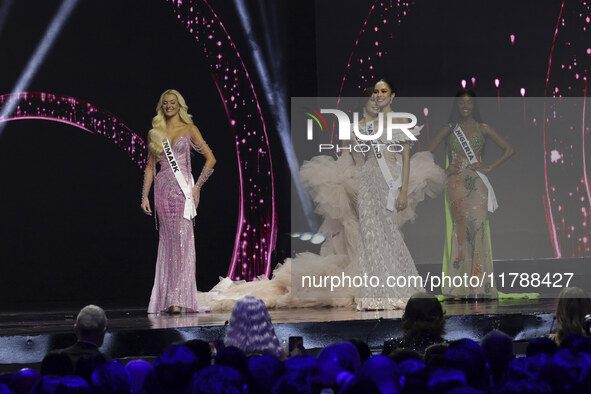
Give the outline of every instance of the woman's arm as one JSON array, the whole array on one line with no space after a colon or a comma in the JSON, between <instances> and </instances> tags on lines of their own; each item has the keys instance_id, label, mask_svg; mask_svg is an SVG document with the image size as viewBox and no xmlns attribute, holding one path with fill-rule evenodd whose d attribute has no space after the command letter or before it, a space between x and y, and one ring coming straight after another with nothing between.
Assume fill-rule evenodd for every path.
<instances>
[{"instance_id":1,"label":"woman's arm","mask_svg":"<svg viewBox=\"0 0 591 394\"><path fill-rule=\"evenodd\" d=\"M205 157L206 161L204 166L212 170L216 163L216 159L213 153L204 140L199 130L196 125L191 125L189 132L190 137L197 151Z\"/></svg>"},{"instance_id":2,"label":"woman's arm","mask_svg":"<svg viewBox=\"0 0 591 394\"><path fill-rule=\"evenodd\" d=\"M480 162L475 164L471 165L471 168L485 173L490 171L494 169L500 165L514 155L515 151L514 147L498 134L490 125L481 125L481 129L484 135L488 137L498 145L503 150L503 154L493 163L487 166Z\"/></svg>"},{"instance_id":3,"label":"woman's arm","mask_svg":"<svg viewBox=\"0 0 591 394\"><path fill-rule=\"evenodd\" d=\"M404 142L400 144L403 146L402 155L402 179L400 192L396 201L396 209L400 211L405 209L407 206L407 202L408 186L410 171L410 142Z\"/></svg>"},{"instance_id":4,"label":"woman's arm","mask_svg":"<svg viewBox=\"0 0 591 394\"><path fill-rule=\"evenodd\" d=\"M144 174L144 179L142 191L142 198L141 207L144 213L151 215L152 211L150 205L148 196L153 182L155 170L155 161L153 156L150 151L148 155L148 162Z\"/></svg>"},{"instance_id":5,"label":"woman's arm","mask_svg":"<svg viewBox=\"0 0 591 394\"><path fill-rule=\"evenodd\" d=\"M192 191L195 207L198 206L200 198L200 191L202 186L206 182L213 172L213 168L217 162L211 150L204 140L197 126L191 124L190 129L190 137L197 151L201 153L205 157L206 161L197 181L193 187Z\"/></svg>"},{"instance_id":6,"label":"woman's arm","mask_svg":"<svg viewBox=\"0 0 591 394\"><path fill-rule=\"evenodd\" d=\"M435 136L433 140L430 141L425 150L433 153L448 135L452 129L448 124L439 130ZM448 176L457 174L461 169L455 165L451 163L445 170L445 174Z\"/></svg>"}]
</instances>

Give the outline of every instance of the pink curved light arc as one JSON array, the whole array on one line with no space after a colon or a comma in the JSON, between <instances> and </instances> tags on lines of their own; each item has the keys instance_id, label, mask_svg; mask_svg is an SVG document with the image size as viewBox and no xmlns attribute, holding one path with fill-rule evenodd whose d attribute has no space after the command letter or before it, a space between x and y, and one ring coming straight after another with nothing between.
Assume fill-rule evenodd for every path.
<instances>
[{"instance_id":1,"label":"pink curved light arc","mask_svg":"<svg viewBox=\"0 0 591 394\"><path fill-rule=\"evenodd\" d=\"M244 203L243 190L242 190L244 182L242 169L240 157L240 152L237 148L238 166L239 180L241 187L241 191L239 194L239 211L237 227L236 237L233 249L232 258L231 264L228 271L228 276L235 268L239 247L240 235L242 232L244 220ZM223 103L223 94L216 78L213 78L214 82ZM224 108L229 120L231 117L228 107L224 102ZM230 120L230 126L234 131L234 126Z\"/></svg>"},{"instance_id":2,"label":"pink curved light arc","mask_svg":"<svg viewBox=\"0 0 591 394\"><path fill-rule=\"evenodd\" d=\"M340 103L346 80L351 70L355 55L361 39L368 30L366 29L369 24L371 15L377 10L385 14L378 14L379 22L383 22L382 25L389 24L401 25L403 19L407 14L411 6L415 2L407 2L399 0L387 2L375 0L363 22L362 26L358 34L348 59L344 74L340 86L337 101L336 108L339 108ZM367 70L363 70L361 75L363 80L368 80L367 76L373 76L373 67L370 66ZM336 124L333 118L330 142L333 143ZM375 57L381 57L384 50L376 49ZM375 24L369 32L375 32L384 27L379 27ZM382 43L376 40L371 47L378 48ZM362 64L369 64L360 57L359 59ZM385 15L386 12L391 12L392 14ZM398 11L398 15L394 14ZM389 38L392 39L392 34Z\"/></svg>"},{"instance_id":3,"label":"pink curved light arc","mask_svg":"<svg viewBox=\"0 0 591 394\"><path fill-rule=\"evenodd\" d=\"M19 103L15 111L10 117L0 118L0 122L4 122L20 120L46 120L69 125L83 130L95 135L101 135L111 140L126 151L134 163L140 168L144 168L146 164L145 152L146 146L144 140L116 117L108 112L100 109L88 102L77 98L66 96L58 96L51 93L39 92L21 92L0 95L0 108L9 101L17 100Z\"/></svg>"},{"instance_id":4,"label":"pink curved light arc","mask_svg":"<svg viewBox=\"0 0 591 394\"><path fill-rule=\"evenodd\" d=\"M237 48L221 20L206 0L164 0L172 3L177 18L201 46L212 71L213 78L225 108L231 128L234 134L239 165L240 188L238 224L233 253L227 276L234 279L254 280L260 275L270 276L271 271L271 251L275 248L277 233L277 224L273 169L270 149L265 122L257 95L243 60ZM245 172L250 159L251 163L249 172ZM244 80L244 89L237 88ZM256 119L250 115L255 113L259 114ZM253 172L255 160L257 172ZM249 105L249 112L243 111ZM252 175L246 179L247 174Z\"/></svg>"},{"instance_id":5,"label":"pink curved light arc","mask_svg":"<svg viewBox=\"0 0 591 394\"><path fill-rule=\"evenodd\" d=\"M271 233L272 237L269 248L271 250L275 248L277 234L276 221L275 188L274 178L270 146L269 145L265 121L262 114L262 110L260 104L254 85L249 75L248 71L238 50L224 25L209 3L205 0L203 0L215 17L221 27L226 34L245 73L255 100L265 139L267 149L269 153L269 160L271 169L270 174L271 188L272 210ZM233 274L237 263L237 253L233 253L233 257L228 271L228 275ZM271 273L271 253L268 253L264 274L269 277ZM241 211L239 216L242 220L238 223L243 223L244 214L243 203L243 190L241 190L240 200ZM241 232L244 227L238 229L235 244L235 250L236 252ZM231 127L235 128L231 123L231 117L227 107L224 103L230 122ZM240 168L241 189L243 189L242 168ZM216 86L221 97L224 97L216 80ZM237 156L240 163L240 153L237 148Z\"/></svg>"},{"instance_id":6,"label":"pink curved light arc","mask_svg":"<svg viewBox=\"0 0 591 394\"><path fill-rule=\"evenodd\" d=\"M561 246L558 240L558 235L556 232L556 227L549 190L547 164L546 129L546 102L544 102L542 127L543 141L544 168L545 200L545 205L547 212L547 217L550 221L549 229L555 257L559 258L562 257ZM548 61L548 66L544 91L544 94L547 98L547 90L549 84L553 53L555 48L556 40L559 30L560 23L566 0L562 0L561 6L557 20Z\"/></svg>"}]
</instances>

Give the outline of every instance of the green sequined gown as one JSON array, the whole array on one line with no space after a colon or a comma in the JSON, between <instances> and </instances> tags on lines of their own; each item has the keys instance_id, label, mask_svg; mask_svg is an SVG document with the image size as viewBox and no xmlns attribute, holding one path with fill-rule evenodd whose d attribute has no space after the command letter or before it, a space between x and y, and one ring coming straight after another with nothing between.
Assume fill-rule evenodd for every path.
<instances>
[{"instance_id":1,"label":"green sequined gown","mask_svg":"<svg viewBox=\"0 0 591 394\"><path fill-rule=\"evenodd\" d=\"M468 297L473 296L491 298L498 298L498 293L490 274L495 273L493 269L487 206L488 200L488 190L483 182L476 172L468 167L470 163L454 134L450 133L448 137L448 165L455 165L460 168L459 173L448 177L446 187L446 211L447 227L446 242L444 251L443 274L456 279L456 284L443 281L442 292L445 296L455 297ZM478 126L477 132L469 137L469 141L479 161L481 161L481 153L486 139ZM462 284L458 286L459 282L458 276L462 278Z\"/></svg>"}]
</instances>

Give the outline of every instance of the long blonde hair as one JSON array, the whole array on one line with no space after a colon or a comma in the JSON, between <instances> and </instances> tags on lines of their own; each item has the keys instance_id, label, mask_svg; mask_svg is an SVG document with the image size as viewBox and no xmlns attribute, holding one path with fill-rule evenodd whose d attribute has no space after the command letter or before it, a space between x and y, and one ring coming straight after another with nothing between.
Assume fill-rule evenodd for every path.
<instances>
[{"instance_id":1,"label":"long blonde hair","mask_svg":"<svg viewBox=\"0 0 591 394\"><path fill-rule=\"evenodd\" d=\"M149 152L157 159L159 159L163 151L162 142L166 137L166 121L162 107L163 99L165 95L172 94L176 96L180 107L179 111L179 115L182 122L188 124L193 124L192 117L188 112L188 107L182 95L176 89L169 89L164 92L161 95L156 108L156 115L152 120L152 129L148 132L149 142Z\"/></svg>"}]
</instances>

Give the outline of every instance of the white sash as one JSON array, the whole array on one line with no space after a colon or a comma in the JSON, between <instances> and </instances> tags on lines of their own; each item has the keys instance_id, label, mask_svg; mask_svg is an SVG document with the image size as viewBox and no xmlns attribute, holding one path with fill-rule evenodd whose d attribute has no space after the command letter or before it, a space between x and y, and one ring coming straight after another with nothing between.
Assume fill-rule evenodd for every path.
<instances>
[{"instance_id":1,"label":"white sash","mask_svg":"<svg viewBox=\"0 0 591 394\"><path fill-rule=\"evenodd\" d=\"M372 148L380 169L389 189L386 207L389 211L394 211L395 201L399 193L399 188L401 185L401 165L396 161L396 170L399 174L398 178L394 180L384 157L380 149L380 142L378 138L374 144L372 140ZM373 121L366 123L368 135L374 135Z\"/></svg>"},{"instance_id":2,"label":"white sash","mask_svg":"<svg viewBox=\"0 0 591 394\"><path fill-rule=\"evenodd\" d=\"M479 163L475 153L470 144L459 124L456 124L452 131L460 144L470 163L471 164ZM479 171L476 171L488 190L488 211L492 213L498 208L498 205L494 191L490 182L485 174Z\"/></svg>"},{"instance_id":3,"label":"white sash","mask_svg":"<svg viewBox=\"0 0 591 394\"><path fill-rule=\"evenodd\" d=\"M179 167L174 155L173 151L167 138L163 138L162 145L164 149L164 153L178 183L186 198L184 208L183 218L190 220L196 216L196 209L192 194L192 188L194 184L193 178L191 175L191 184L188 185Z\"/></svg>"}]
</instances>

